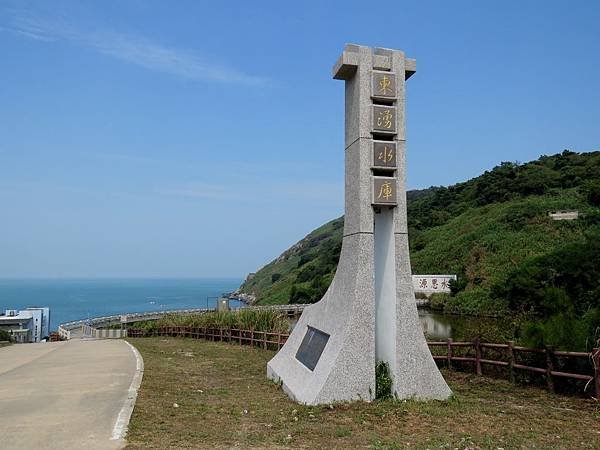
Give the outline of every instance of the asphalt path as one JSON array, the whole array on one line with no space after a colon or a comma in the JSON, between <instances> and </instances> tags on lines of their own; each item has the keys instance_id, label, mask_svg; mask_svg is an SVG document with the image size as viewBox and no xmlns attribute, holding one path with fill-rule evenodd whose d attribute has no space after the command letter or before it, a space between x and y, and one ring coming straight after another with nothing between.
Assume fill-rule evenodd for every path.
<instances>
[{"instance_id":1,"label":"asphalt path","mask_svg":"<svg viewBox=\"0 0 600 450\"><path fill-rule=\"evenodd\" d=\"M0 448L8 450L13 449L108 449L121 448L124 444L123 437L141 377L142 364L134 349L125 340L75 340L53 343L21 344L0 348Z\"/></svg>"}]
</instances>

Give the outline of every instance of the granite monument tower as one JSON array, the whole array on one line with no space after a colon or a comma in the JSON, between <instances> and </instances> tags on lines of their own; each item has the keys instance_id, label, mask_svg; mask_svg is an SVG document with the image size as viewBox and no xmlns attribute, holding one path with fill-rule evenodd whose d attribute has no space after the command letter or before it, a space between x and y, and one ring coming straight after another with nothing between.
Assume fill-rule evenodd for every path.
<instances>
[{"instance_id":1,"label":"granite monument tower","mask_svg":"<svg viewBox=\"0 0 600 450\"><path fill-rule=\"evenodd\" d=\"M333 78L345 81L345 219L341 254L336 274L322 300L306 308L285 345L266 366L269 379L282 383L283 389L296 401L307 404L321 404L335 401L372 400L375 395L375 367L380 360L388 363L393 381L393 393L397 398L446 399L451 394L430 353L418 319L411 276L407 229L405 177L405 130L404 121L405 81L416 72L416 60L407 58L402 51L353 45L347 45L333 70Z\"/></svg>"}]
</instances>

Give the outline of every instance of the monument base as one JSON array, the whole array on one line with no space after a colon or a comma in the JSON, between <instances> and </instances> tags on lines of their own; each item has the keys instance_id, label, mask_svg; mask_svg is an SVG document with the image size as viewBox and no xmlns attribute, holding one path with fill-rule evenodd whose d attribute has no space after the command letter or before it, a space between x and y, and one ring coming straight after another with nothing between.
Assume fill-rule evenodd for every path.
<instances>
[{"instance_id":1,"label":"monument base","mask_svg":"<svg viewBox=\"0 0 600 450\"><path fill-rule=\"evenodd\" d=\"M308 405L325 404L338 401L360 400L371 401L375 396L374 305L360 300L373 297L372 265L358 263L362 261L373 261L373 235L362 233L344 237L339 265L331 285L321 301L306 308L284 346L267 365L267 377L276 382L281 382L284 390L294 400ZM302 362L304 352L298 353L308 347L309 357L312 343L303 342L310 329L316 330L328 336L325 344L312 369L309 361Z\"/></svg>"},{"instance_id":2,"label":"monument base","mask_svg":"<svg viewBox=\"0 0 600 450\"><path fill-rule=\"evenodd\" d=\"M283 391L297 402L309 405L326 404L339 401L372 401L375 396L375 305L361 300L374 297L373 267L368 261L374 261L374 247L373 234L362 233L344 237L338 269L330 287L321 301L306 308L284 346L267 364L267 378L282 384ZM395 353L387 359L393 381L392 391L396 399L445 400L452 394L440 373L430 352L421 328L412 290L412 279L408 271L405 276L399 275L406 270L405 263L398 261L398 277L396 281L398 297L392 317L397 326L386 338L395 341ZM317 330L328 337L316 360L302 362L306 336L312 330ZM407 236L395 234L396 253L402 254L407 246Z\"/></svg>"}]
</instances>

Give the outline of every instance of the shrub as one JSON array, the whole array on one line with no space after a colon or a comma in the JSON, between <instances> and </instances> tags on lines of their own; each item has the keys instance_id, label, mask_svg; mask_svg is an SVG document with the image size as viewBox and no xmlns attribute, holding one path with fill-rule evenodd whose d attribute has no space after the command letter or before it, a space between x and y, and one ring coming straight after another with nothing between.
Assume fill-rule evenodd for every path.
<instances>
[{"instance_id":1,"label":"shrub","mask_svg":"<svg viewBox=\"0 0 600 450\"><path fill-rule=\"evenodd\" d=\"M314 292L309 288L297 285L293 285L290 292L290 298L289 303L294 304L311 303L314 296Z\"/></svg>"},{"instance_id":2,"label":"shrub","mask_svg":"<svg viewBox=\"0 0 600 450\"><path fill-rule=\"evenodd\" d=\"M587 200L589 204L596 207L600 207L600 181L594 181L586 185L584 189L585 189Z\"/></svg>"},{"instance_id":3,"label":"shrub","mask_svg":"<svg viewBox=\"0 0 600 450\"><path fill-rule=\"evenodd\" d=\"M392 379L389 372L389 366L387 362L381 361L376 365L376 399L388 399L392 397Z\"/></svg>"},{"instance_id":4,"label":"shrub","mask_svg":"<svg viewBox=\"0 0 600 450\"><path fill-rule=\"evenodd\" d=\"M449 285L451 292L452 295L456 295L458 293L462 291L466 288L468 281L466 275L458 275L457 279L452 279L449 281Z\"/></svg>"},{"instance_id":5,"label":"shrub","mask_svg":"<svg viewBox=\"0 0 600 450\"><path fill-rule=\"evenodd\" d=\"M9 333L5 330L0 329L0 341L10 341L12 340L11 337L10 333Z\"/></svg>"},{"instance_id":6,"label":"shrub","mask_svg":"<svg viewBox=\"0 0 600 450\"><path fill-rule=\"evenodd\" d=\"M534 346L548 345L575 350L580 349L590 349L598 336L600 325L600 288L597 281L600 277L600 227L594 226L587 231L583 240L562 247L548 254L525 260L508 278L506 283L495 285L492 292L495 297L508 299L512 310L530 313L535 318L524 326L523 337L526 344Z\"/></svg>"},{"instance_id":7,"label":"shrub","mask_svg":"<svg viewBox=\"0 0 600 450\"><path fill-rule=\"evenodd\" d=\"M447 303L451 298L450 294L446 293L433 293L429 298L429 303L428 305L430 309L437 311L443 311Z\"/></svg>"},{"instance_id":8,"label":"shrub","mask_svg":"<svg viewBox=\"0 0 600 450\"><path fill-rule=\"evenodd\" d=\"M444 309L444 312L452 314L463 314L479 316L500 316L507 312L506 303L499 299L491 299L488 290L477 287L470 290L459 292L456 296L452 296L447 299Z\"/></svg>"}]
</instances>

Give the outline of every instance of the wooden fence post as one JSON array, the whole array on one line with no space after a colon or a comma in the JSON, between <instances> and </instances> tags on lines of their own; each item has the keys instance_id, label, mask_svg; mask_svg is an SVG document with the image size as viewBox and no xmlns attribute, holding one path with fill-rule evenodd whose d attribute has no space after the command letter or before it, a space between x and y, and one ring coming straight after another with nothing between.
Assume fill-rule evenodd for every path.
<instances>
[{"instance_id":1,"label":"wooden fence post","mask_svg":"<svg viewBox=\"0 0 600 450\"><path fill-rule=\"evenodd\" d=\"M447 359L448 369L451 369L452 367L451 363L452 359L452 339L450 338L448 338L447 343Z\"/></svg>"},{"instance_id":2,"label":"wooden fence post","mask_svg":"<svg viewBox=\"0 0 600 450\"><path fill-rule=\"evenodd\" d=\"M597 399L600 399L600 348L595 348L592 352L592 363L594 371L594 375L595 393Z\"/></svg>"},{"instance_id":3,"label":"wooden fence post","mask_svg":"<svg viewBox=\"0 0 600 450\"><path fill-rule=\"evenodd\" d=\"M279 330L278 335L277 347L278 351L281 349L281 333Z\"/></svg>"},{"instance_id":4,"label":"wooden fence post","mask_svg":"<svg viewBox=\"0 0 600 450\"><path fill-rule=\"evenodd\" d=\"M509 377L510 382L512 383L515 381L514 370L515 359L514 348L514 341L508 341L508 355L509 359L508 363Z\"/></svg>"},{"instance_id":5,"label":"wooden fence post","mask_svg":"<svg viewBox=\"0 0 600 450\"><path fill-rule=\"evenodd\" d=\"M550 346L546 346L545 352L546 354L546 370L547 386L550 391L554 391L554 384L552 374L551 372L554 370L554 349Z\"/></svg>"},{"instance_id":6,"label":"wooden fence post","mask_svg":"<svg viewBox=\"0 0 600 450\"><path fill-rule=\"evenodd\" d=\"M220 328L220 341L223 341L223 328Z\"/></svg>"},{"instance_id":7,"label":"wooden fence post","mask_svg":"<svg viewBox=\"0 0 600 450\"><path fill-rule=\"evenodd\" d=\"M481 357L481 352L480 339L481 338L477 337L474 342L475 350L475 357L476 361L475 362L476 374L479 376L483 375L482 374Z\"/></svg>"}]
</instances>

